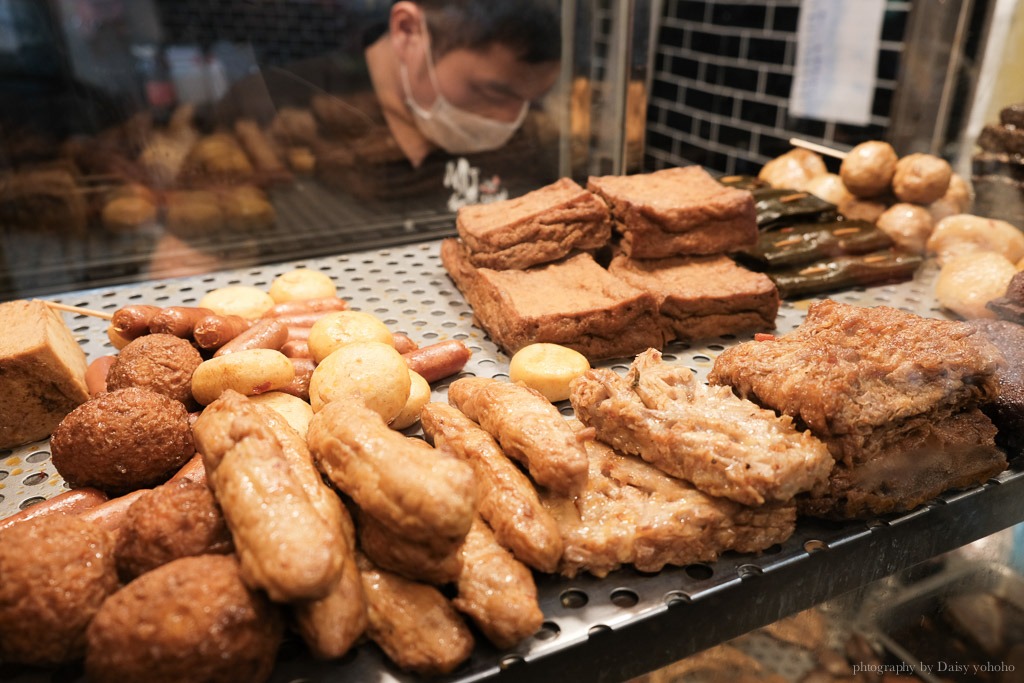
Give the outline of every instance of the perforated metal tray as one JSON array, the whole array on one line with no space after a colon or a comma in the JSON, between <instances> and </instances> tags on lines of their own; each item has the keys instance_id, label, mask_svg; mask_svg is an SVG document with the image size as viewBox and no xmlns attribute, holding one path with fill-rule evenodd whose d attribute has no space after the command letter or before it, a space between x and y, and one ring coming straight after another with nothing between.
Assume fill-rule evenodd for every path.
<instances>
[{"instance_id":1,"label":"perforated metal tray","mask_svg":"<svg viewBox=\"0 0 1024 683\"><path fill-rule=\"evenodd\" d=\"M497 651L485 643L447 681L623 681L816 604L925 559L1024 520L1024 471L1019 464L980 487L946 494L908 514L864 522L838 524L801 519L791 540L757 555L727 554L714 564L671 568L654 575L623 569L601 580L586 576L570 580L554 576L538 576L539 599L546 619L541 631L510 651ZM472 322L472 311L441 267L437 240L406 246L263 266L202 276L72 293L53 298L63 303L109 311L131 303L194 305L208 290L233 283L267 287L276 275L301 265L330 274L352 308L375 313L392 331L405 333L421 344L450 338L463 339L474 353L465 371L478 376L507 378L508 359ZM272 679L277 682L318 681L412 681L416 678L396 671L373 645L362 645L340 662L313 662L298 643L286 643ZM0 518L61 491L64 484L51 466L46 440L10 451L0 451ZM858 305L890 305L931 317L943 317L932 295L935 268L924 267L912 282L836 293L831 298ZM666 361L688 365L704 380L718 353L729 346L748 339L750 335L672 344L665 349ZM106 321L65 313L65 319L90 358L115 352L105 337ZM780 334L801 324L810 301L784 302L777 321ZM434 387L434 400L446 400L446 383ZM605 364L624 371L630 358ZM14 680L47 680L27 674Z\"/></svg>"}]
</instances>

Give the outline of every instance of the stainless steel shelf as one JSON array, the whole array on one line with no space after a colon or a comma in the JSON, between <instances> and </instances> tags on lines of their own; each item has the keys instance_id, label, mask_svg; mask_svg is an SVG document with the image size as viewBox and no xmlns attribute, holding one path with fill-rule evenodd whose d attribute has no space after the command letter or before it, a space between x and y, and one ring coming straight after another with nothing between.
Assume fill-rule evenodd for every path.
<instances>
[{"instance_id":1,"label":"stainless steel shelf","mask_svg":"<svg viewBox=\"0 0 1024 683\"><path fill-rule=\"evenodd\" d=\"M623 681L846 592L1024 520L1024 464L1020 463L980 487L945 494L911 513L855 523L833 523L804 519L787 542L757 555L731 553L712 564L667 569L657 574L643 574L627 568L600 580L586 575L570 580L555 576L537 576L545 624L540 632L510 651L499 651L480 641L471 659L443 681ZM463 339L474 352L466 373L507 379L508 358L472 323L472 312L439 264L437 240L398 247L291 262L188 278L71 293L56 298L65 303L112 311L125 304L193 305L207 290L233 283L267 287L276 275L300 265L329 273L352 308L374 313L395 332L403 332L422 344L449 338ZM346 681L413 681L419 679L396 670L372 644L362 645L340 662L313 662L297 641L286 642L272 680L276 683ZM46 441L0 453L0 518L33 500L52 496L64 487L50 463ZM860 305L890 305L932 317L943 317L932 296L935 269L928 266L910 283L834 293L834 299ZM704 380L718 352L747 338L730 337L668 345L665 360L689 366ZM67 322L90 358L114 352L105 336L105 321L66 314ZM801 324L810 301L784 302L777 323L781 334ZM50 679L35 672L23 672L11 680L28 682ZM446 384L434 387L434 400L446 400ZM623 371L629 358L605 364Z\"/></svg>"}]
</instances>

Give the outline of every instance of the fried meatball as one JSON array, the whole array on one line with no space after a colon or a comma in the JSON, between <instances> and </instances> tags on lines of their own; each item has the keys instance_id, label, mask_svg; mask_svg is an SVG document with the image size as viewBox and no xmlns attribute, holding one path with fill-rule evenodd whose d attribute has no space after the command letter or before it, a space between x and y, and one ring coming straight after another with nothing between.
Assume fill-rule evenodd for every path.
<instances>
[{"instance_id":1,"label":"fried meatball","mask_svg":"<svg viewBox=\"0 0 1024 683\"><path fill-rule=\"evenodd\" d=\"M122 578L127 581L166 563L184 557L208 554L224 554L232 551L232 540L221 511L212 493L205 484L186 479L168 482L142 495L130 508L120 532L115 553L118 570Z\"/></svg>"},{"instance_id":2,"label":"fried meatball","mask_svg":"<svg viewBox=\"0 0 1024 683\"><path fill-rule=\"evenodd\" d=\"M934 226L931 214L927 208L918 205L906 203L897 203L887 209L876 221L876 225L892 239L897 248L909 252L923 254L926 249L926 245Z\"/></svg>"},{"instance_id":3,"label":"fried meatball","mask_svg":"<svg viewBox=\"0 0 1024 683\"><path fill-rule=\"evenodd\" d=\"M774 188L787 188L799 190L806 190L808 184L811 180L828 172L823 159L817 153L801 148L796 148L766 163L758 174L758 178L768 183Z\"/></svg>"},{"instance_id":4,"label":"fried meatball","mask_svg":"<svg viewBox=\"0 0 1024 683\"><path fill-rule=\"evenodd\" d=\"M129 387L139 387L151 390L187 405L192 405L191 380L192 373L202 363L202 357L192 344L184 339L167 334L149 334L137 338L122 349L107 374L107 390L112 391Z\"/></svg>"},{"instance_id":5,"label":"fried meatball","mask_svg":"<svg viewBox=\"0 0 1024 683\"><path fill-rule=\"evenodd\" d=\"M844 159L840 168L840 176L848 190L857 197L867 198L878 196L888 190L896 172L898 156L890 144L880 141L869 141L855 146Z\"/></svg>"},{"instance_id":6,"label":"fried meatball","mask_svg":"<svg viewBox=\"0 0 1024 683\"><path fill-rule=\"evenodd\" d=\"M132 387L107 393L84 403L66 416L53 433L50 446L53 465L68 484L74 487L93 486L112 496L162 483L188 461L195 452L187 411L183 404L150 390Z\"/></svg>"},{"instance_id":7,"label":"fried meatball","mask_svg":"<svg viewBox=\"0 0 1024 683\"><path fill-rule=\"evenodd\" d=\"M262 594L249 590L241 580L235 556L207 555L175 560L141 576L110 597L102 606L87 630L86 675L94 683L136 681L157 682L202 681L209 683L244 681L256 683L267 679L272 670L282 635L282 621L276 608Z\"/></svg>"},{"instance_id":8,"label":"fried meatball","mask_svg":"<svg viewBox=\"0 0 1024 683\"><path fill-rule=\"evenodd\" d=\"M851 198L853 196L845 186L840 176L836 174L829 173L813 178L806 186L806 191L837 206Z\"/></svg>"},{"instance_id":9,"label":"fried meatball","mask_svg":"<svg viewBox=\"0 0 1024 683\"><path fill-rule=\"evenodd\" d=\"M0 532L0 657L4 662L51 666L80 658L85 651L86 629L105 599L118 588L113 549L113 540L109 533L70 515L57 514L30 519Z\"/></svg>"},{"instance_id":10,"label":"fried meatball","mask_svg":"<svg viewBox=\"0 0 1024 683\"><path fill-rule=\"evenodd\" d=\"M886 202L868 199L864 199L853 196L842 202L838 207L840 213L847 218L855 220L862 220L873 223L883 214L888 207Z\"/></svg>"},{"instance_id":11,"label":"fried meatball","mask_svg":"<svg viewBox=\"0 0 1024 683\"><path fill-rule=\"evenodd\" d=\"M893 192L900 201L925 205L933 203L945 195L948 189L952 175L952 170L948 162L936 156L918 153L905 156L897 162L895 174L892 181Z\"/></svg>"}]
</instances>

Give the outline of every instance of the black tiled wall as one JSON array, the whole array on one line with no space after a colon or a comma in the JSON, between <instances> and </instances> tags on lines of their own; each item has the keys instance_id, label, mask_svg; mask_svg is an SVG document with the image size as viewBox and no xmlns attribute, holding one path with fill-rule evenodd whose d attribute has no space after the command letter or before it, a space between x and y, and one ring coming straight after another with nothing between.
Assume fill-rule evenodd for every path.
<instances>
[{"instance_id":1,"label":"black tiled wall","mask_svg":"<svg viewBox=\"0 0 1024 683\"><path fill-rule=\"evenodd\" d=\"M870 125L862 127L790 117L788 103L795 61L800 0L756 0L726 2L715 0L666 0L658 35L648 117L648 128L644 166L648 171L695 162L719 172L755 174L764 163L792 148L788 138L799 137L823 144L844 146L885 137L898 73L910 0L887 0Z\"/></svg>"}]
</instances>

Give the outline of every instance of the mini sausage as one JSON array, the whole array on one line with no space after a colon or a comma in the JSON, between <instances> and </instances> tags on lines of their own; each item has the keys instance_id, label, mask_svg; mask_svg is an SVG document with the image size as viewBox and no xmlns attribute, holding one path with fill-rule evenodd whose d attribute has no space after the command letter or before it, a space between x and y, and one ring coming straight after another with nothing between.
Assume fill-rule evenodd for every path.
<instances>
[{"instance_id":1,"label":"mini sausage","mask_svg":"<svg viewBox=\"0 0 1024 683\"><path fill-rule=\"evenodd\" d=\"M162 309L157 306L140 304L122 307L113 314L111 321L111 326L119 336L129 341L150 332L149 328L152 320Z\"/></svg>"},{"instance_id":2,"label":"mini sausage","mask_svg":"<svg viewBox=\"0 0 1024 683\"><path fill-rule=\"evenodd\" d=\"M161 309L151 320L149 328L150 333L163 333L187 339L192 338L195 326L199 321L208 316L215 315L211 309L196 307L172 306Z\"/></svg>"},{"instance_id":3,"label":"mini sausage","mask_svg":"<svg viewBox=\"0 0 1024 683\"><path fill-rule=\"evenodd\" d=\"M90 397L95 397L106 391L106 380L109 369L118 358L113 355L106 355L98 357L89 363L85 375L85 380Z\"/></svg>"},{"instance_id":4,"label":"mini sausage","mask_svg":"<svg viewBox=\"0 0 1024 683\"><path fill-rule=\"evenodd\" d=\"M307 313L323 313L347 309L347 301L336 297L324 297L326 298L296 300L279 303L273 306L263 317L275 317Z\"/></svg>"},{"instance_id":5,"label":"mini sausage","mask_svg":"<svg viewBox=\"0 0 1024 683\"><path fill-rule=\"evenodd\" d=\"M215 352L214 357L219 357L240 351L252 349L267 349L280 350L288 338L288 327L279 321L272 319L262 319L252 324L249 328L226 343Z\"/></svg>"},{"instance_id":6,"label":"mini sausage","mask_svg":"<svg viewBox=\"0 0 1024 683\"><path fill-rule=\"evenodd\" d=\"M457 373L465 366L472 354L469 348L460 340L449 340L418 348L420 349L402 354L411 370L417 373L429 382L433 382Z\"/></svg>"},{"instance_id":7,"label":"mini sausage","mask_svg":"<svg viewBox=\"0 0 1024 683\"><path fill-rule=\"evenodd\" d=\"M19 523L39 517L55 514L76 514L102 504L108 500L107 494L95 488L84 487L67 491L49 499L30 506L10 516L0 520L0 531Z\"/></svg>"},{"instance_id":8,"label":"mini sausage","mask_svg":"<svg viewBox=\"0 0 1024 683\"><path fill-rule=\"evenodd\" d=\"M201 454L197 453L171 477L169 481L177 481L185 479L198 483L206 483L206 470Z\"/></svg>"},{"instance_id":9,"label":"mini sausage","mask_svg":"<svg viewBox=\"0 0 1024 683\"><path fill-rule=\"evenodd\" d=\"M310 400L309 388L312 375L316 367L316 363L310 358L291 358L292 363L295 371L295 377L291 383L279 389L279 391L293 395L306 401Z\"/></svg>"},{"instance_id":10,"label":"mini sausage","mask_svg":"<svg viewBox=\"0 0 1024 683\"><path fill-rule=\"evenodd\" d=\"M290 358L311 358L311 355L307 340L301 339L290 339L280 349L282 353Z\"/></svg>"},{"instance_id":11,"label":"mini sausage","mask_svg":"<svg viewBox=\"0 0 1024 683\"><path fill-rule=\"evenodd\" d=\"M236 315L211 315L203 318L196 323L193 332L193 337L199 348L209 350L218 349L247 330L251 325L250 321Z\"/></svg>"},{"instance_id":12,"label":"mini sausage","mask_svg":"<svg viewBox=\"0 0 1024 683\"><path fill-rule=\"evenodd\" d=\"M406 335L399 333L393 333L392 336L395 348L401 355L418 349L419 345Z\"/></svg>"},{"instance_id":13,"label":"mini sausage","mask_svg":"<svg viewBox=\"0 0 1024 683\"><path fill-rule=\"evenodd\" d=\"M77 513L79 518L112 532L118 531L123 525L127 513L130 508L143 494L147 493L151 489L140 489L118 497L113 498Z\"/></svg>"},{"instance_id":14,"label":"mini sausage","mask_svg":"<svg viewBox=\"0 0 1024 683\"><path fill-rule=\"evenodd\" d=\"M308 312L303 312L284 314L271 318L277 320L291 327L310 327L326 314L334 311L310 311Z\"/></svg>"},{"instance_id":15,"label":"mini sausage","mask_svg":"<svg viewBox=\"0 0 1024 683\"><path fill-rule=\"evenodd\" d=\"M307 326L300 326L288 325L288 341L302 341L307 342L310 335L311 327Z\"/></svg>"}]
</instances>

